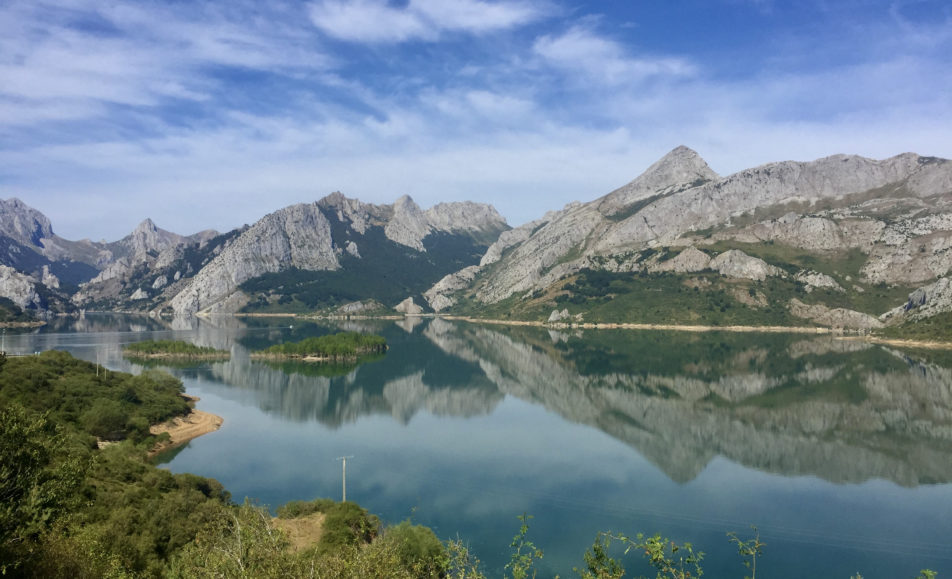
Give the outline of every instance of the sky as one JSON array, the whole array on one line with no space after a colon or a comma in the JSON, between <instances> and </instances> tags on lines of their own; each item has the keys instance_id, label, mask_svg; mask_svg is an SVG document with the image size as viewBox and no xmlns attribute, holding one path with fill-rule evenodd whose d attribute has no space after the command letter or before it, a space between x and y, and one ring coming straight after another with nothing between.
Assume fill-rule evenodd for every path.
<instances>
[{"instance_id":1,"label":"sky","mask_svg":"<svg viewBox=\"0 0 952 579\"><path fill-rule=\"evenodd\" d=\"M334 191L372 203L389 203L408 194L424 209L440 202L470 200L493 204L513 227L573 201L592 201L629 181L677 145L692 147L721 175L778 160L807 161L841 152L882 159L907 151L952 159L952 4L946 0L627 0L594 2L559 0L268 0L3 0L0 4L0 198L16 197L50 217L55 233L68 239L118 240L148 216L162 228L186 235L210 228L226 232L290 204L315 201Z\"/></svg>"}]
</instances>

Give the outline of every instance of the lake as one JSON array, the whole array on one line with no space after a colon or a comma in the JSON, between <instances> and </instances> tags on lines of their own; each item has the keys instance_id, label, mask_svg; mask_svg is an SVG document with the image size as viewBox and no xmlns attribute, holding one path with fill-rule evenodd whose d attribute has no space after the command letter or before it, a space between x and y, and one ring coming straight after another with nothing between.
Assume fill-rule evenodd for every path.
<instances>
[{"instance_id":1,"label":"lake","mask_svg":"<svg viewBox=\"0 0 952 579\"><path fill-rule=\"evenodd\" d=\"M350 322L328 327L300 320L221 318L159 322L152 319L90 314L83 320L59 320L34 332L5 331L2 345L9 353L60 349L113 370L140 372L143 367L121 358L121 345L147 339L178 339L231 351L231 360L164 368L182 379L188 392L202 398L197 407L224 417L224 427L162 457L163 467L219 479L238 501L247 496L273 508L290 500L342 496L341 456L347 456L346 495L389 523L407 519L430 526L442 539L460 537L468 543L489 576L501 576L522 513L532 515L528 538L545 552L539 576L571 576L599 531L660 533L704 551L707 577L742 577L746 570L725 533L749 537L754 523L766 545L757 566L760 576L774 578L829 577L912 578L924 567L952 574L952 353L916 353L828 336L611 330L553 331L540 328L491 326L438 319ZM250 361L248 352L274 344L342 330L376 332L387 338L390 351L354 368ZM630 574L650 573L641 558L634 553L622 559Z\"/></svg>"}]
</instances>

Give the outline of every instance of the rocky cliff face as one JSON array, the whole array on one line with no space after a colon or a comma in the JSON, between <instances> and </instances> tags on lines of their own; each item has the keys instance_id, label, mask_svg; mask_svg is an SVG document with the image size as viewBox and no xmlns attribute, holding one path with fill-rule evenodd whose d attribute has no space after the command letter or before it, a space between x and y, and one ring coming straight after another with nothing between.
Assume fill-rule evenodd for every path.
<instances>
[{"instance_id":1,"label":"rocky cliff face","mask_svg":"<svg viewBox=\"0 0 952 579\"><path fill-rule=\"evenodd\" d=\"M457 235L494 237L507 228L504 220L491 206L472 203L447 203L423 211L406 195L391 205L364 204L335 192L315 203L291 206L268 215L240 235L233 243L192 278L184 288L167 303L176 314L190 314L218 307L216 311L234 311L243 304L239 287L242 283L268 273L282 272L293 268L308 271L335 271L341 268L341 258L368 259L373 251L371 234L373 230L382 230L386 239L419 253L426 253L425 241L430 235L441 233Z\"/></svg>"},{"instance_id":2,"label":"rocky cliff face","mask_svg":"<svg viewBox=\"0 0 952 579\"><path fill-rule=\"evenodd\" d=\"M614 271L667 271L679 273L713 269L726 276L761 280L781 273L769 263L757 264L735 253L714 251L713 261L693 250L662 266L652 255L657 248L707 245L727 242L781 244L819 256L855 248L864 256L860 280L866 284L921 284L935 281L952 270L952 162L908 153L881 161L840 154L815 161L773 163L720 178L694 151L679 146L633 181L603 197L587 203L575 203L532 224L509 231L487 253L479 270L466 290L454 290L460 283L448 281L427 294L432 306L449 307L457 301L454 292L467 292L478 302L492 305L512 296L526 297L586 268ZM803 270L796 279L810 288L853 289Z\"/></svg>"},{"instance_id":3,"label":"rocky cliff face","mask_svg":"<svg viewBox=\"0 0 952 579\"><path fill-rule=\"evenodd\" d=\"M37 290L37 280L21 273L12 268L0 265L0 297L6 297L22 309L41 310L45 308L45 303Z\"/></svg>"},{"instance_id":4,"label":"rocky cliff face","mask_svg":"<svg viewBox=\"0 0 952 579\"><path fill-rule=\"evenodd\" d=\"M28 206L16 197L5 200L0 199L0 234L15 240L23 245L41 247L43 239L49 239L53 237L53 232L51 224L48 218L38 211Z\"/></svg>"}]
</instances>

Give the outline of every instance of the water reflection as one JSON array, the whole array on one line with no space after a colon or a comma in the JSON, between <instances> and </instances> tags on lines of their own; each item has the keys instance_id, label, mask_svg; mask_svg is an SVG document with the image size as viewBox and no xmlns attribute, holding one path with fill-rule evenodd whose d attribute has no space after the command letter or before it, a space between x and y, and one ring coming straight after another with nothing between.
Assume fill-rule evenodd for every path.
<instances>
[{"instance_id":1,"label":"water reflection","mask_svg":"<svg viewBox=\"0 0 952 579\"><path fill-rule=\"evenodd\" d=\"M884 478L905 486L952 481L952 370L879 346L827 337L614 331L568 333L526 328L499 328L435 319L415 321L415 327L367 322L351 329L385 333L392 347L385 357L336 376L299 368L249 361L243 342L259 346L289 337L277 329L248 339L228 341L234 358L205 367L209 377L253 393L260 409L294 420L315 420L335 428L369 415L389 415L404 425L421 410L437 416L468 417L489 414L506 395L541 406L573 422L593 426L637 450L675 481L690 482L718 455L758 470L786 475L813 475L838 483ZM308 325L295 328L300 333L328 332L332 329ZM206 344L222 348L221 332L208 332L219 342Z\"/></svg>"}]
</instances>

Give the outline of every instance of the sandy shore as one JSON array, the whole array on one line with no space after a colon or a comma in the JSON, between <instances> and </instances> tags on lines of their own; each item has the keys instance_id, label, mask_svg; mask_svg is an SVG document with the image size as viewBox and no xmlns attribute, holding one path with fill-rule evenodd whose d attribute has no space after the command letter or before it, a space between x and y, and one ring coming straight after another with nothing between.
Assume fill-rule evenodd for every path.
<instances>
[{"instance_id":1,"label":"sandy shore","mask_svg":"<svg viewBox=\"0 0 952 579\"><path fill-rule=\"evenodd\" d=\"M154 436L165 432L169 434L170 440L164 443L157 444L150 452L150 456L154 456L166 450L182 445L195 438L219 429L223 423L223 418L219 416L193 408L187 415L177 417L167 422L151 426L150 431ZM192 404L199 399L193 397L187 397Z\"/></svg>"},{"instance_id":2,"label":"sandy shore","mask_svg":"<svg viewBox=\"0 0 952 579\"><path fill-rule=\"evenodd\" d=\"M696 332L725 331L736 332L791 333L821 334L841 333L830 328L809 326L746 326L740 325L718 326L696 325L654 324L626 323L571 323L532 321L487 319L462 316L441 316L446 319L477 323L516 326L528 326L543 327L555 329L624 329L647 330L662 330Z\"/></svg>"}]
</instances>

